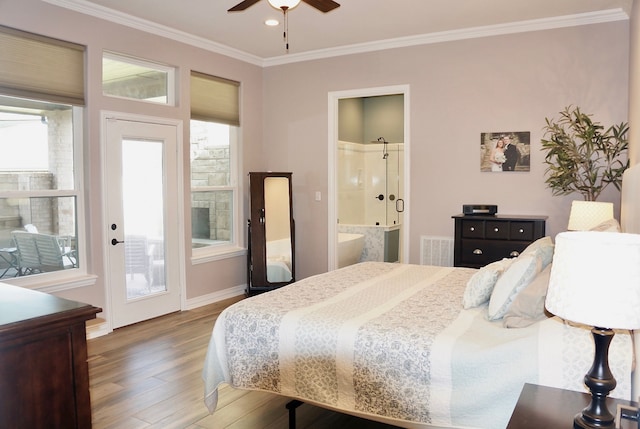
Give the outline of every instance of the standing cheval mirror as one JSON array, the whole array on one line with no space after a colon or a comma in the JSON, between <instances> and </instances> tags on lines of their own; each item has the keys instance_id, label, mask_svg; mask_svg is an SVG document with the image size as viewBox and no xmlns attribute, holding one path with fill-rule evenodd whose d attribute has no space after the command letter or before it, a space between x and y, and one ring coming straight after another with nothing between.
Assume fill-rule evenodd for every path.
<instances>
[{"instance_id":1,"label":"standing cheval mirror","mask_svg":"<svg viewBox=\"0 0 640 429\"><path fill-rule=\"evenodd\" d=\"M268 291L291 283L295 281L295 253L294 224L292 208L292 190L291 183L292 173L256 172L250 172L251 215L248 224L248 286L246 291L248 296Z\"/></svg>"}]
</instances>

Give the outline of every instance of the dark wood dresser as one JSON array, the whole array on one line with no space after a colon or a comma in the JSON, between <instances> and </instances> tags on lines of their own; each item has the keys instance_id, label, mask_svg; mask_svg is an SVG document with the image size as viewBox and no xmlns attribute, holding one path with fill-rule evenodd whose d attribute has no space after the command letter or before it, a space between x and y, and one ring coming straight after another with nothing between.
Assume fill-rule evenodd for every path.
<instances>
[{"instance_id":1,"label":"dark wood dresser","mask_svg":"<svg viewBox=\"0 0 640 429\"><path fill-rule=\"evenodd\" d=\"M65 428L91 428L91 406L90 401L85 322L96 317L103 310L93 306L56 297L45 293L0 283L0 428Z\"/></svg>"},{"instance_id":2,"label":"dark wood dresser","mask_svg":"<svg viewBox=\"0 0 640 429\"><path fill-rule=\"evenodd\" d=\"M454 246L454 266L478 268L495 261L516 256L535 240L544 237L547 217L543 216L478 215L459 215L452 216L455 223Z\"/></svg>"}]
</instances>

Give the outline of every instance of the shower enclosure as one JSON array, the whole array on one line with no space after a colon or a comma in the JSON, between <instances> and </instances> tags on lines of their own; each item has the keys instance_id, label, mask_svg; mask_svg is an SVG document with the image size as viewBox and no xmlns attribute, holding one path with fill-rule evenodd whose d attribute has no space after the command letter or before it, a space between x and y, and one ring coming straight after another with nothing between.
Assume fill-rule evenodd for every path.
<instances>
[{"instance_id":1,"label":"shower enclosure","mask_svg":"<svg viewBox=\"0 0 640 429\"><path fill-rule=\"evenodd\" d=\"M361 261L372 260L394 262L400 260L400 230L404 208L402 175L404 158L403 143L388 143L382 136L380 142L361 144L341 141L338 145L338 182L338 233L363 234L366 238Z\"/></svg>"},{"instance_id":2,"label":"shower enclosure","mask_svg":"<svg viewBox=\"0 0 640 429\"><path fill-rule=\"evenodd\" d=\"M376 226L388 226L399 225L404 207L401 173L403 166L403 144L386 142L363 144L340 141L338 145L338 220L340 224L348 224Z\"/></svg>"}]
</instances>

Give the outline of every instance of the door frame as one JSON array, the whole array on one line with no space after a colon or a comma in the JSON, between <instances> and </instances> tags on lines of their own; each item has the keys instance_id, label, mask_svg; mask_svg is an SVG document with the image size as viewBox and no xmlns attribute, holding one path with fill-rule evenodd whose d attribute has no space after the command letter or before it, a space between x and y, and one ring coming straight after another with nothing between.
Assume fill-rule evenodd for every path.
<instances>
[{"instance_id":1,"label":"door frame","mask_svg":"<svg viewBox=\"0 0 640 429\"><path fill-rule=\"evenodd\" d=\"M404 173L403 177L404 193L403 197L404 203L404 208L402 228L402 241L403 245L401 262L406 264L410 260L409 255L410 244L409 240L410 234L410 207L411 201L410 192L410 85L399 85L328 92L328 194L327 198L328 204L328 271L337 269L337 235L338 231L337 222L338 216L337 193L337 147L339 123L338 110L339 100L341 99L403 94L404 102L404 112L403 116L404 122L403 130L404 134Z\"/></svg>"},{"instance_id":2,"label":"door frame","mask_svg":"<svg viewBox=\"0 0 640 429\"><path fill-rule=\"evenodd\" d=\"M112 120L126 121L160 125L172 126L176 128L177 163L176 167L177 181L177 201L176 205L178 225L166 225L170 228L176 228L178 259L174 268L177 272L181 311L186 308L185 240L184 231L184 189L183 154L183 121L174 119L136 114L103 110L100 114L100 150L103 170L101 176L102 208L101 234L103 246L103 263L105 298L105 313L108 332L113 332L113 318L111 280L111 276L108 269L109 263L108 248L111 244L108 226L108 210L106 202L107 196L107 188L108 168L106 164L107 154L107 121Z\"/></svg>"}]
</instances>

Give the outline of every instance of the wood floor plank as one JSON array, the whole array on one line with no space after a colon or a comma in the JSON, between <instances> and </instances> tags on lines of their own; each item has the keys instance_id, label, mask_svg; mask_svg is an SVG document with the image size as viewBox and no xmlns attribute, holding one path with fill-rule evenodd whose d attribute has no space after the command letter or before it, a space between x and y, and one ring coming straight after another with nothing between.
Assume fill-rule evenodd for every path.
<instances>
[{"instance_id":1,"label":"wood floor plank","mask_svg":"<svg viewBox=\"0 0 640 429\"><path fill-rule=\"evenodd\" d=\"M271 393L239 390L223 385L219 390L218 409L210 415L204 404L204 384L201 377L206 352L215 320L224 309L243 298L237 297L192 310L175 313L119 329L108 335L88 341L91 398L94 429L283 429L288 427L288 411L285 406L289 399ZM348 416L306 404L297 410L297 429L380 429L393 427Z\"/></svg>"}]
</instances>

